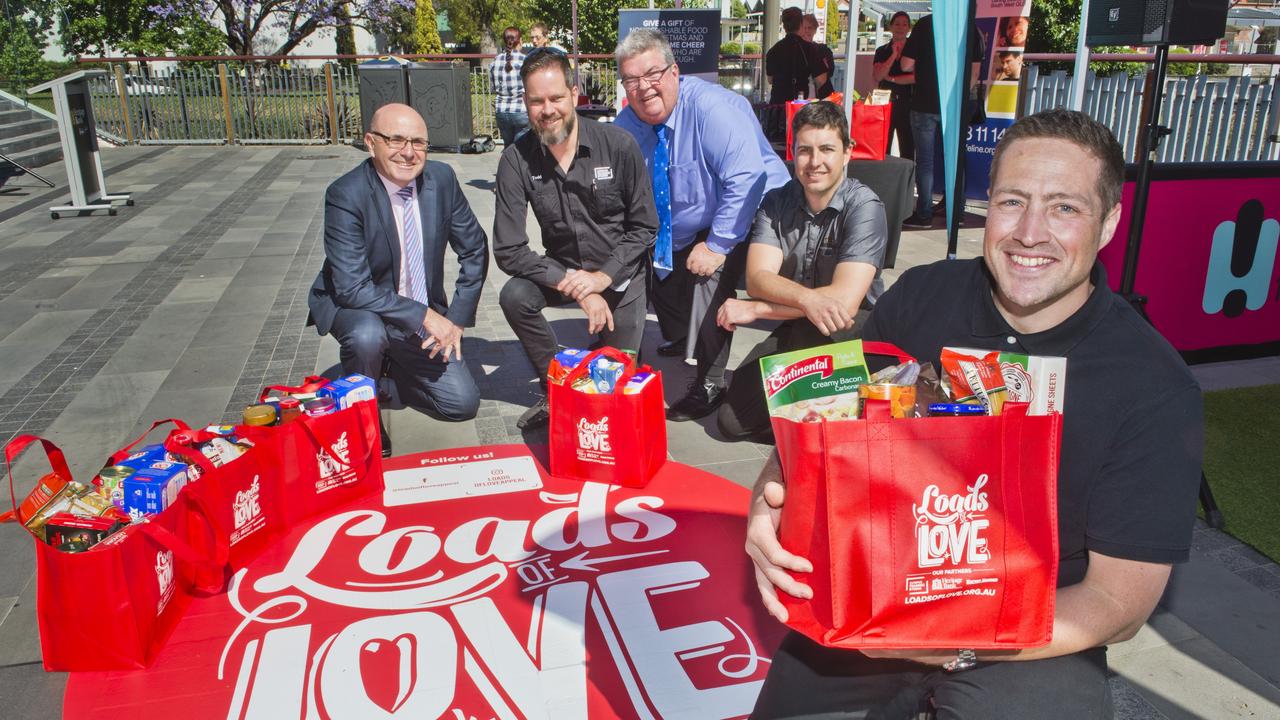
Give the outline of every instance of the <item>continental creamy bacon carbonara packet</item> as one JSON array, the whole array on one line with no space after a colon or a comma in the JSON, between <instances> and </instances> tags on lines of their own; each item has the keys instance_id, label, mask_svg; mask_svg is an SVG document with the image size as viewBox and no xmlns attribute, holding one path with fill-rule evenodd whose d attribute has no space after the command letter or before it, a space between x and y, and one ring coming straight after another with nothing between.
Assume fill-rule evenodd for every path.
<instances>
[{"instance_id":1,"label":"continental creamy bacon carbonara packet","mask_svg":"<svg viewBox=\"0 0 1280 720\"><path fill-rule=\"evenodd\" d=\"M860 340L852 340L760 358L760 365L767 406L771 416L806 422L858 418L859 387L868 381L869 374Z\"/></svg>"}]
</instances>

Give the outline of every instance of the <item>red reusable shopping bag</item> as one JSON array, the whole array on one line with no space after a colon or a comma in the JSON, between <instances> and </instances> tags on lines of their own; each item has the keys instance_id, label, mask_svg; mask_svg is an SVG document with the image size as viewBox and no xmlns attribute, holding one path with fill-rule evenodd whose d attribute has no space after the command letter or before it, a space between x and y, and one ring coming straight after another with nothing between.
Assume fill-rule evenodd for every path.
<instances>
[{"instance_id":1,"label":"red reusable shopping bag","mask_svg":"<svg viewBox=\"0 0 1280 720\"><path fill-rule=\"evenodd\" d=\"M635 367L630 358L619 350L606 347L591 353L570 372L562 384L550 383L548 390L550 421L549 432L550 474L584 481L591 481L643 488L666 461L667 441L661 373L647 366ZM655 375L638 394L590 394L574 390L570 385L589 371L590 362L602 355L622 362L628 366L618 384L621 388L635 372L650 372Z\"/></svg>"},{"instance_id":2,"label":"red reusable shopping bag","mask_svg":"<svg viewBox=\"0 0 1280 720\"><path fill-rule=\"evenodd\" d=\"M853 103L850 121L850 135L854 143L851 152L851 159L885 160L890 137L892 104L874 105L863 102Z\"/></svg>"},{"instance_id":3,"label":"red reusable shopping bag","mask_svg":"<svg viewBox=\"0 0 1280 720\"><path fill-rule=\"evenodd\" d=\"M37 583L37 612L44 667L50 671L108 670L141 668L148 666L182 616L193 592L220 592L227 549L207 511L190 493L180 492L174 505L145 522L130 525L82 553L66 553L36 539ZM42 443L55 476L69 481L70 473L62 452L49 441L30 435L19 435L6 446L5 455L15 516L21 523L26 521L13 494L11 467L14 459L31 443ZM214 555L203 555L181 538L201 533L209 537ZM217 579L206 584L197 582L197 576Z\"/></svg>"},{"instance_id":4,"label":"red reusable shopping bag","mask_svg":"<svg viewBox=\"0 0 1280 720\"><path fill-rule=\"evenodd\" d=\"M1017 648L1044 645L1051 640L1058 557L1056 491L1061 415L1028 416L1025 403L1005 403L1002 416L892 419L887 401L868 401L861 420L802 423L776 417L772 421L787 488L779 532L783 548L812 560L814 572L794 575L813 588L813 600L803 600L780 594L789 614L788 626L825 645L846 648ZM881 352L876 343L866 343L867 352Z\"/></svg>"}]
</instances>

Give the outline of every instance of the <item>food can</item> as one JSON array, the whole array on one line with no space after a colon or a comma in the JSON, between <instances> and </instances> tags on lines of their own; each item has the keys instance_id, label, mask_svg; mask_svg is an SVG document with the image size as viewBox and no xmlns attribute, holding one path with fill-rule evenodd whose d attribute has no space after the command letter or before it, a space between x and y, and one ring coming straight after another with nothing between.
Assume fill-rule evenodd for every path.
<instances>
[{"instance_id":1,"label":"food can","mask_svg":"<svg viewBox=\"0 0 1280 720\"><path fill-rule=\"evenodd\" d=\"M308 417L319 417L334 413L337 409L336 402L331 397L322 397L306 402L303 406L304 411Z\"/></svg>"}]
</instances>

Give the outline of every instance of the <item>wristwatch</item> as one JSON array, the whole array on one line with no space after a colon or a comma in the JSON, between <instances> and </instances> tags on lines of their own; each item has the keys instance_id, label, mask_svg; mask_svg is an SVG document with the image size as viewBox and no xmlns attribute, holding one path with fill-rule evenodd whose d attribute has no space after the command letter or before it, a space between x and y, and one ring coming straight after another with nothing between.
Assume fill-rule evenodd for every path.
<instances>
[{"instance_id":1,"label":"wristwatch","mask_svg":"<svg viewBox=\"0 0 1280 720\"><path fill-rule=\"evenodd\" d=\"M957 651L957 656L943 665L944 672L952 673L959 672L970 669L976 666L977 662L977 656L975 651L970 649L961 649Z\"/></svg>"}]
</instances>

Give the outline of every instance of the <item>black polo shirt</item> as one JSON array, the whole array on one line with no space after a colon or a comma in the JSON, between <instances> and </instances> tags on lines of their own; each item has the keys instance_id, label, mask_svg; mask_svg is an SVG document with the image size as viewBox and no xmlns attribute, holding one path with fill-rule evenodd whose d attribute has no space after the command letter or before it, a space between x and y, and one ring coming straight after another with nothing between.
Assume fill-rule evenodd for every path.
<instances>
[{"instance_id":1,"label":"black polo shirt","mask_svg":"<svg viewBox=\"0 0 1280 720\"><path fill-rule=\"evenodd\" d=\"M933 29L933 15L927 15L916 23L904 46L901 56L913 59L916 63L914 67L915 81L911 97L911 107L913 111L932 114L941 114ZM983 54L981 36L975 24L971 25L968 35L967 59L971 63L981 62ZM970 69L966 66L964 76L968 81Z\"/></svg>"},{"instance_id":2,"label":"black polo shirt","mask_svg":"<svg viewBox=\"0 0 1280 720\"><path fill-rule=\"evenodd\" d=\"M1063 323L1047 331L1024 335L1013 331L994 305L989 276L981 259L945 261L908 270L878 301L864 328L864 339L890 341L921 360L937 364L942 346L959 346L1067 357L1067 365L1058 500L1060 550L1059 587L1082 581L1089 551L1124 559L1160 563L1184 562L1188 557L1199 486L1204 432L1200 389L1184 362L1169 344L1121 298L1107 288L1105 270L1097 263L1091 276L1095 287L1085 305Z\"/></svg>"},{"instance_id":3,"label":"black polo shirt","mask_svg":"<svg viewBox=\"0 0 1280 720\"><path fill-rule=\"evenodd\" d=\"M555 287L569 268L603 272L613 278L615 290L641 273L658 228L658 219L645 160L631 134L612 125L578 118L578 150L566 173L531 129L503 152L497 173L493 249L497 265L510 276L525 278L547 287ZM527 209L531 204L540 229L545 256L531 250L526 229Z\"/></svg>"}]
</instances>

